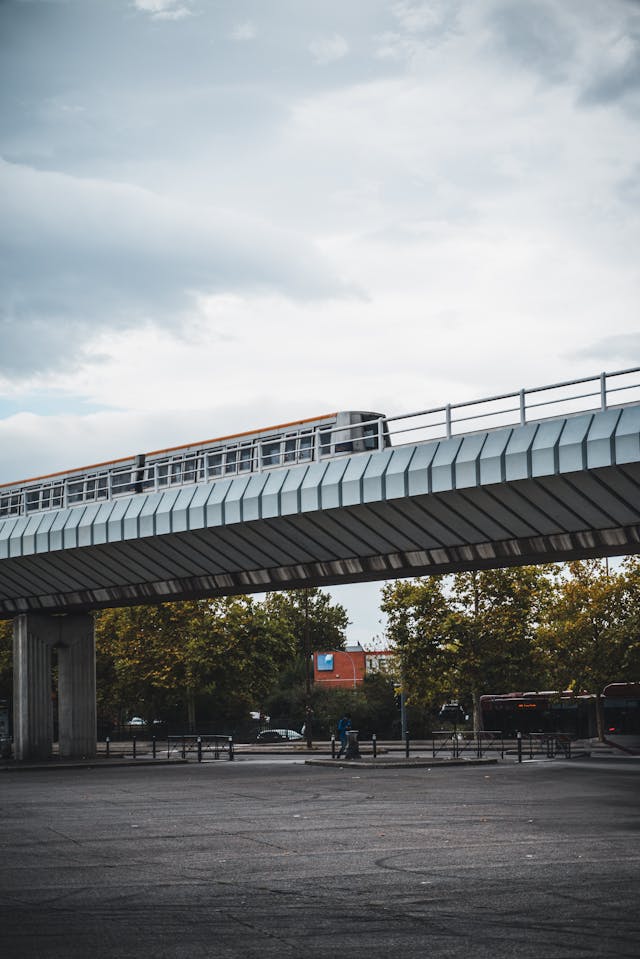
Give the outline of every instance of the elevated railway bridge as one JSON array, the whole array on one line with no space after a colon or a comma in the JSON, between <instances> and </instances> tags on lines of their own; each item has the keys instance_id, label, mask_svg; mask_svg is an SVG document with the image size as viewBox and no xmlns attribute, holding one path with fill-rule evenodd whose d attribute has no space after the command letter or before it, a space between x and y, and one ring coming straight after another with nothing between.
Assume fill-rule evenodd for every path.
<instances>
[{"instance_id":1,"label":"elevated railway bridge","mask_svg":"<svg viewBox=\"0 0 640 959\"><path fill-rule=\"evenodd\" d=\"M113 606L402 577L482 568L638 553L640 541L640 367L392 417L365 411L336 413L268 429L158 451L0 486L0 617L14 620L14 744L18 759L50 755L52 733L50 690L51 648L58 647L60 754L91 756L95 751L95 651L92 610Z\"/></svg>"}]
</instances>

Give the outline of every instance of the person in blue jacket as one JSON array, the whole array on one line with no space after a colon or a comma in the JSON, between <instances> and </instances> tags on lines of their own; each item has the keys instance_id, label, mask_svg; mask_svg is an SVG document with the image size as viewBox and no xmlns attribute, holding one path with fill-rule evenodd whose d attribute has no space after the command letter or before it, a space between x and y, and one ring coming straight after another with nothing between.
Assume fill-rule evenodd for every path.
<instances>
[{"instance_id":1,"label":"person in blue jacket","mask_svg":"<svg viewBox=\"0 0 640 959\"><path fill-rule=\"evenodd\" d=\"M339 758L346 752L348 736L348 731L351 727L351 719L350 714L346 713L338 722L337 729L340 740L340 749L337 758Z\"/></svg>"}]
</instances>

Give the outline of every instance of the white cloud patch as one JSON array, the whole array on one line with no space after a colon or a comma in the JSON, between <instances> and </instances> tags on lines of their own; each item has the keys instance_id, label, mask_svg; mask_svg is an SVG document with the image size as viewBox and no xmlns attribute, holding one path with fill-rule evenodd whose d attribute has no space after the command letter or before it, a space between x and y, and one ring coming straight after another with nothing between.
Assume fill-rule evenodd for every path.
<instances>
[{"instance_id":1,"label":"white cloud patch","mask_svg":"<svg viewBox=\"0 0 640 959\"><path fill-rule=\"evenodd\" d=\"M191 4L182 0L134 0L134 7L140 11L149 14L153 19L162 20L179 20L192 15L193 11Z\"/></svg>"},{"instance_id":2,"label":"white cloud patch","mask_svg":"<svg viewBox=\"0 0 640 959\"><path fill-rule=\"evenodd\" d=\"M232 40L241 41L249 41L255 39L257 35L257 27L254 21L249 20L243 22L237 23L232 30L230 35Z\"/></svg>"},{"instance_id":3,"label":"white cloud patch","mask_svg":"<svg viewBox=\"0 0 640 959\"><path fill-rule=\"evenodd\" d=\"M315 62L319 65L325 65L342 59L349 53L349 45L346 39L338 33L331 36L319 37L309 43L309 50Z\"/></svg>"}]
</instances>

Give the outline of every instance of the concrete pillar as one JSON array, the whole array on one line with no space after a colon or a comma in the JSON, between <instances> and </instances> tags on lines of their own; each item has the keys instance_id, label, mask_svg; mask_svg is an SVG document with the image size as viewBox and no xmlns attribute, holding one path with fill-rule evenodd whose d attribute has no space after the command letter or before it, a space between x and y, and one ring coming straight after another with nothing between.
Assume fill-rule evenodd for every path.
<instances>
[{"instance_id":1,"label":"concrete pillar","mask_svg":"<svg viewBox=\"0 0 640 959\"><path fill-rule=\"evenodd\" d=\"M96 752L96 695L94 627L92 614L78 614L55 616L28 613L20 616L14 621L14 748L16 759L37 759L50 757L53 735L51 692L51 648L58 648L58 664L59 744L61 756L94 756Z\"/></svg>"},{"instance_id":2,"label":"concrete pillar","mask_svg":"<svg viewBox=\"0 0 640 959\"><path fill-rule=\"evenodd\" d=\"M53 736L53 723L51 673L51 640L45 627L50 618L22 614L15 619L13 632L14 696L14 756L19 760L50 758Z\"/></svg>"}]
</instances>

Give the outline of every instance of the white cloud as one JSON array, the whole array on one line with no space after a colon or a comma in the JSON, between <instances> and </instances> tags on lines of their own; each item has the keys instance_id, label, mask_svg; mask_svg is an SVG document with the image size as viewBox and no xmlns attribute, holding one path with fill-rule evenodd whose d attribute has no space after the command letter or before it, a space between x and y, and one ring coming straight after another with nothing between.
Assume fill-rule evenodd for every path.
<instances>
[{"instance_id":1,"label":"white cloud","mask_svg":"<svg viewBox=\"0 0 640 959\"><path fill-rule=\"evenodd\" d=\"M144 13L149 13L153 19L166 20L178 20L192 15L193 11L190 3L186 3L181 0L133 0L134 7Z\"/></svg>"},{"instance_id":2,"label":"white cloud","mask_svg":"<svg viewBox=\"0 0 640 959\"><path fill-rule=\"evenodd\" d=\"M237 23L232 30L230 35L232 40L241 41L254 40L257 35L257 28L255 22L249 20L243 22Z\"/></svg>"},{"instance_id":3,"label":"white cloud","mask_svg":"<svg viewBox=\"0 0 640 959\"><path fill-rule=\"evenodd\" d=\"M349 51L349 45L346 39L337 33L331 36L319 37L309 43L309 49L315 62L320 65L325 65L339 60L345 57Z\"/></svg>"}]
</instances>

